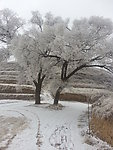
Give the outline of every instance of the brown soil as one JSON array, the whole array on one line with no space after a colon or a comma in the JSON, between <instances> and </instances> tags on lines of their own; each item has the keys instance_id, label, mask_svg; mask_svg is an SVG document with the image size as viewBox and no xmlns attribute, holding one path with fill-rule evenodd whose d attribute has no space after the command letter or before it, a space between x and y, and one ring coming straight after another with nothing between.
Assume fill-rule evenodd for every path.
<instances>
[{"instance_id":1,"label":"brown soil","mask_svg":"<svg viewBox=\"0 0 113 150\"><path fill-rule=\"evenodd\" d=\"M24 86L19 86L21 87L14 85L16 84L12 85L6 85L8 84L4 85L6 84L2 85L1 83L0 88L0 93L21 93L34 94L34 89L32 87Z\"/></svg>"},{"instance_id":2,"label":"brown soil","mask_svg":"<svg viewBox=\"0 0 113 150\"><path fill-rule=\"evenodd\" d=\"M19 82L17 80L13 79L6 79L8 80L4 79L0 79L0 83L9 84L17 84Z\"/></svg>"},{"instance_id":3,"label":"brown soil","mask_svg":"<svg viewBox=\"0 0 113 150\"><path fill-rule=\"evenodd\" d=\"M35 99L35 95L33 94L21 94L7 93L9 94L4 93L0 93L0 99L11 99L24 100L34 100Z\"/></svg>"},{"instance_id":4,"label":"brown soil","mask_svg":"<svg viewBox=\"0 0 113 150\"><path fill-rule=\"evenodd\" d=\"M91 121L91 128L94 133L101 139L104 141L105 141L111 145L112 147L113 145L113 119L109 118L111 119L101 118L99 118L94 115L93 114Z\"/></svg>"},{"instance_id":5,"label":"brown soil","mask_svg":"<svg viewBox=\"0 0 113 150\"><path fill-rule=\"evenodd\" d=\"M86 102L87 102L87 98L86 95L80 94L66 93L64 93L60 95L60 100L73 101Z\"/></svg>"}]
</instances>

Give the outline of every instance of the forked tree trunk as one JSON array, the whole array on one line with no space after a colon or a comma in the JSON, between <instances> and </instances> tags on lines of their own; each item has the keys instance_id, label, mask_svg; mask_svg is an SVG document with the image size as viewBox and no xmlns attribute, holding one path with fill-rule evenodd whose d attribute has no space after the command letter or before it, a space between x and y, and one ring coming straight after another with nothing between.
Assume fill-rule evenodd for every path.
<instances>
[{"instance_id":1,"label":"forked tree trunk","mask_svg":"<svg viewBox=\"0 0 113 150\"><path fill-rule=\"evenodd\" d=\"M57 89L54 100L54 105L58 105L59 100L60 96L60 94L63 88L61 86Z\"/></svg>"}]
</instances>

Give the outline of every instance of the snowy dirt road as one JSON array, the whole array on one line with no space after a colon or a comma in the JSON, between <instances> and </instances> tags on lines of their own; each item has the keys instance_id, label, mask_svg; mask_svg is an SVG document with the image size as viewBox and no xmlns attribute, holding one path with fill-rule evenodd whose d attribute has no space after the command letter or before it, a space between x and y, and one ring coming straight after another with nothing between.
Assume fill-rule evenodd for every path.
<instances>
[{"instance_id":1,"label":"snowy dirt road","mask_svg":"<svg viewBox=\"0 0 113 150\"><path fill-rule=\"evenodd\" d=\"M2 100L4 101L0 101L0 132L2 136L0 136L0 150L6 150L4 149L11 150L58 150L87 150L87 145L83 142L78 125L78 120L80 116L83 112L87 110L87 105L85 104L80 103L76 102L62 102L60 103L64 106L62 110L54 110L47 107L50 104L43 104L38 106L34 105L34 102L23 101L11 100Z\"/></svg>"}]
</instances>

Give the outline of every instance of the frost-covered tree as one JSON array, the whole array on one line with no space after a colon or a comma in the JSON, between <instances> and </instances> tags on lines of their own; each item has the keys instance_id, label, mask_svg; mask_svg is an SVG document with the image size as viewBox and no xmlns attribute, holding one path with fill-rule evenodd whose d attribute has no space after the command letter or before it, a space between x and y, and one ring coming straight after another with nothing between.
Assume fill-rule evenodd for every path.
<instances>
[{"instance_id":1,"label":"frost-covered tree","mask_svg":"<svg viewBox=\"0 0 113 150\"><path fill-rule=\"evenodd\" d=\"M106 62L108 56L113 50L109 44L109 39L112 33L113 29L113 24L109 19L105 19L101 17L91 17L88 19L84 19L76 20L74 21L71 29L70 29L66 26L62 26L62 29L60 26L61 31L54 40L50 49L50 54L49 52L48 57L56 57L60 59L62 63L61 64L61 78L62 84L58 88L56 92L54 103L54 104L58 104L60 93L64 87L65 83L69 83L72 78L75 74L75 73L84 68L91 67L99 67L110 70L107 65Z\"/></svg>"},{"instance_id":2,"label":"frost-covered tree","mask_svg":"<svg viewBox=\"0 0 113 150\"><path fill-rule=\"evenodd\" d=\"M22 28L23 23L22 19L21 19L16 15L18 14L16 14L12 11L10 9L6 8L7 9L0 10L0 42L7 44L9 44L12 39L16 33L20 28L21 26Z\"/></svg>"},{"instance_id":3,"label":"frost-covered tree","mask_svg":"<svg viewBox=\"0 0 113 150\"><path fill-rule=\"evenodd\" d=\"M35 102L36 104L40 104L40 96L42 83L45 77L45 74L42 74L42 66L43 64L41 62L41 58L39 54L39 49L38 45L39 46L36 40L31 37L30 38L28 34L24 34L26 35L21 35L15 38L12 42L11 48L13 51L13 53L21 67L22 67L24 72L22 73L26 73L27 80L31 82L32 80L34 83L36 88L35 95Z\"/></svg>"},{"instance_id":4,"label":"frost-covered tree","mask_svg":"<svg viewBox=\"0 0 113 150\"><path fill-rule=\"evenodd\" d=\"M10 10L11 9L5 8L7 9L0 10L0 42L1 46L0 47L2 47L0 51L1 51L0 57L7 59L10 57L11 53L9 52L7 47L10 43L13 38L17 33L20 28L21 28L23 24L23 20L20 18L19 18L17 14Z\"/></svg>"}]
</instances>

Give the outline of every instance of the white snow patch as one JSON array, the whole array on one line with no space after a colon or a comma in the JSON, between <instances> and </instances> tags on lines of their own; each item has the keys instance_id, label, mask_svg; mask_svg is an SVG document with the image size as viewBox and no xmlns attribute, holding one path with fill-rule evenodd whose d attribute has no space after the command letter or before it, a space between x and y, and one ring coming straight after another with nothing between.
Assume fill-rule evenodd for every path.
<instances>
[{"instance_id":1,"label":"white snow patch","mask_svg":"<svg viewBox=\"0 0 113 150\"><path fill-rule=\"evenodd\" d=\"M53 102L51 98L49 99L46 92L46 94L41 96L47 101L43 100L43 104L38 105L34 105L34 102L22 101L13 100L11 101L8 100L4 101L5 100L0 101L0 113L2 116L17 117L23 116L27 121L28 125L23 131L19 132L8 146L7 150L24 150L22 149L29 150L54 150L58 149L63 150L93 150L93 147L88 145L84 143L84 140L80 133L80 129L78 126L79 118L82 113L87 110L87 104L83 104L78 102L59 102L64 106L62 110L53 110L48 108L49 104L47 102L51 103Z\"/></svg>"},{"instance_id":2,"label":"white snow patch","mask_svg":"<svg viewBox=\"0 0 113 150\"><path fill-rule=\"evenodd\" d=\"M13 55L11 55L7 62L15 62L16 59L15 58Z\"/></svg>"}]
</instances>

